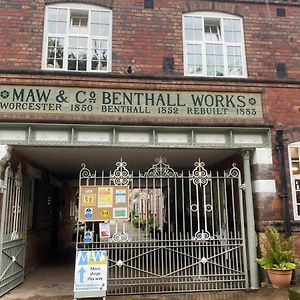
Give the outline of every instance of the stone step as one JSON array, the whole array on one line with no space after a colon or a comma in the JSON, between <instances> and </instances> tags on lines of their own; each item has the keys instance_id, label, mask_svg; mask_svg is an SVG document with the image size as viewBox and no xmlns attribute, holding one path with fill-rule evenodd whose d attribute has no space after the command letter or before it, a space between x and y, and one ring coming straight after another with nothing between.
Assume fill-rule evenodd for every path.
<instances>
[{"instance_id":1,"label":"stone step","mask_svg":"<svg viewBox=\"0 0 300 300\"><path fill-rule=\"evenodd\" d=\"M300 287L293 287L289 288L289 300L299 300L300 298Z\"/></svg>"}]
</instances>

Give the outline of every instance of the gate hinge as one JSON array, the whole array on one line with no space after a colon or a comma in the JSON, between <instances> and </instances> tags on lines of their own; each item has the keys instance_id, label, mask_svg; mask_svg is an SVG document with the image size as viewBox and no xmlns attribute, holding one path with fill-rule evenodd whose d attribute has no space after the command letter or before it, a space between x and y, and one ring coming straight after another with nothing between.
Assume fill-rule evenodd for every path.
<instances>
[{"instance_id":1,"label":"gate hinge","mask_svg":"<svg viewBox=\"0 0 300 300\"><path fill-rule=\"evenodd\" d=\"M240 185L239 184L239 189L241 189L243 191L247 190L246 189L246 184L244 183Z\"/></svg>"}]
</instances>

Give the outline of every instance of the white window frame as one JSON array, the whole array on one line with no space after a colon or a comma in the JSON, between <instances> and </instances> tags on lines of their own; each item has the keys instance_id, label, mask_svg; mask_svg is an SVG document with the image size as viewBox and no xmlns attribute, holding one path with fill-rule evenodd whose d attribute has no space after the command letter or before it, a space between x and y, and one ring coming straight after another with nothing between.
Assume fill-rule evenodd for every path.
<instances>
[{"instance_id":1,"label":"white window frame","mask_svg":"<svg viewBox=\"0 0 300 300\"><path fill-rule=\"evenodd\" d=\"M112 68L112 10L101 6L71 3L64 3L62 4L55 4L47 5L45 9L44 28L43 42L42 63L42 70L53 71L72 72L76 72L87 73L85 72L106 73L111 72ZM67 19L70 20L70 12L75 9L88 11L89 21L90 19L92 9L93 10L108 12L110 13L109 28L109 34L108 38L103 36L97 36L96 38L102 39L107 41L107 70L91 70L91 57L92 39L96 37L91 36L90 22L88 22L88 32L86 36L88 38L87 59L87 70L68 70L68 47L69 43L68 39L70 35L72 36L76 36L76 34L71 34L70 31L70 22L67 22L66 34L54 34L58 37L62 37L65 39L64 48L64 55L63 62L64 68L47 68L47 60L48 40L48 36L53 34L48 34L47 31L48 9L51 8L68 9L68 15ZM78 36L82 36L85 34L77 34Z\"/></svg>"},{"instance_id":2,"label":"white window frame","mask_svg":"<svg viewBox=\"0 0 300 300\"><path fill-rule=\"evenodd\" d=\"M293 172L292 165L291 148L298 148L299 158L299 165L300 163L300 142L295 142L297 143L293 143L288 146L289 165L290 174L291 186L292 192L293 210L294 220L300 220L300 214L298 214L298 210L297 207L298 205L296 195L295 185L295 181L296 179L300 179L300 174L295 174L294 176Z\"/></svg>"},{"instance_id":3,"label":"white window frame","mask_svg":"<svg viewBox=\"0 0 300 300\"><path fill-rule=\"evenodd\" d=\"M245 47L245 43L243 21L242 17L230 14L224 13L204 11L198 12L186 13L182 15L183 46L184 76L201 77L226 78L248 78L247 69ZM215 76L207 75L207 71L206 52L205 46L210 43L211 44L219 44L223 45L224 74L223 76ZM189 43L201 45L202 55L202 74L192 74L188 73L187 62L187 44ZM242 69L243 75L234 75L228 74L227 48L227 46L240 46L241 48ZM203 40L194 41L187 41L186 38L185 27L184 23L185 17L202 17L202 32ZM241 24L241 43L233 42L224 42L224 31L223 20L228 19L239 20ZM205 33L204 18L220 19L220 25L221 35L222 41L205 41Z\"/></svg>"}]
</instances>

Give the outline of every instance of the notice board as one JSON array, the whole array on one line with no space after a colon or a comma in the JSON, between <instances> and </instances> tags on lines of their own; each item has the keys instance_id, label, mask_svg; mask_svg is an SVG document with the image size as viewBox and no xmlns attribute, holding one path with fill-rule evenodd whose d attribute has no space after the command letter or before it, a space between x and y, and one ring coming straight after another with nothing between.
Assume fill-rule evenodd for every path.
<instances>
[{"instance_id":1,"label":"notice board","mask_svg":"<svg viewBox=\"0 0 300 300\"><path fill-rule=\"evenodd\" d=\"M79 221L82 222L104 221L117 220L128 220L129 216L128 211L129 204L128 197L128 186L80 186L79 209Z\"/></svg>"}]
</instances>

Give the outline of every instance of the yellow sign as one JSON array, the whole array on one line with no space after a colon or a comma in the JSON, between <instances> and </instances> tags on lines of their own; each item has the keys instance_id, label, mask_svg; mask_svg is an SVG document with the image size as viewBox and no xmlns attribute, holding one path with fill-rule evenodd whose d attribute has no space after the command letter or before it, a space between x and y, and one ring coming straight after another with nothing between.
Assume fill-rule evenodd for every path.
<instances>
[{"instance_id":1,"label":"yellow sign","mask_svg":"<svg viewBox=\"0 0 300 300\"><path fill-rule=\"evenodd\" d=\"M107 218L109 215L109 211L107 210L102 210L101 212L101 216Z\"/></svg>"},{"instance_id":2,"label":"yellow sign","mask_svg":"<svg viewBox=\"0 0 300 300\"><path fill-rule=\"evenodd\" d=\"M93 207L95 204L95 195L84 195L83 198L83 205L86 206L92 205Z\"/></svg>"}]
</instances>

